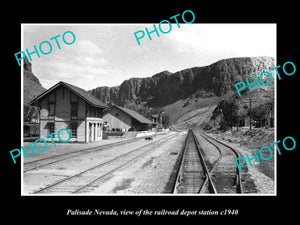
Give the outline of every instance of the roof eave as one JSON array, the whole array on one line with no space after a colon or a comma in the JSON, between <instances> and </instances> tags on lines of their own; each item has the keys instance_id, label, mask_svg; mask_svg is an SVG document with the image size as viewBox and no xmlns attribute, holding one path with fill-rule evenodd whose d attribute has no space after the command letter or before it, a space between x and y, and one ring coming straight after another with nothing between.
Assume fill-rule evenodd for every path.
<instances>
[{"instance_id":1,"label":"roof eave","mask_svg":"<svg viewBox=\"0 0 300 225\"><path fill-rule=\"evenodd\" d=\"M61 81L60 81L49 89L45 91L36 97L28 103L30 105L34 103L36 101L37 101L44 96L48 94L53 90L57 88L58 86L62 85L66 88L73 93L77 95L82 99L92 106L97 108L101 108L104 109L108 107L109 106L101 105L97 105L91 102L83 96L77 93L71 88L63 82Z\"/></svg>"},{"instance_id":2,"label":"roof eave","mask_svg":"<svg viewBox=\"0 0 300 225\"><path fill-rule=\"evenodd\" d=\"M96 105L92 103L85 99L84 99L87 103L94 107L99 108L105 109L109 107L108 106L104 106Z\"/></svg>"},{"instance_id":3,"label":"roof eave","mask_svg":"<svg viewBox=\"0 0 300 225\"><path fill-rule=\"evenodd\" d=\"M146 123L143 121L141 121L135 117L134 117L127 112L122 109L123 108L119 106L114 104L115 105L110 106L112 107L116 107L117 108L128 115L133 118L137 121L142 124L153 124L153 122L148 119L150 121ZM147 119L146 116L145 119Z\"/></svg>"}]
</instances>

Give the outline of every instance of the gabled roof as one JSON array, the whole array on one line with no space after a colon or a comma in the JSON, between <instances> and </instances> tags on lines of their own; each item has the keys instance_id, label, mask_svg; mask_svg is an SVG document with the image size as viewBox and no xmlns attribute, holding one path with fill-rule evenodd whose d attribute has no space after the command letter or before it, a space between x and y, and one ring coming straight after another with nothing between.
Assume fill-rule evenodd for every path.
<instances>
[{"instance_id":1,"label":"gabled roof","mask_svg":"<svg viewBox=\"0 0 300 225\"><path fill-rule=\"evenodd\" d=\"M122 107L115 105L111 106L114 107L115 107L124 112L139 122L145 124L153 124L155 123L145 117L141 115L135 111L132 110L127 108Z\"/></svg>"},{"instance_id":2,"label":"gabled roof","mask_svg":"<svg viewBox=\"0 0 300 225\"><path fill-rule=\"evenodd\" d=\"M77 95L85 101L91 105L95 107L102 108L107 108L107 106L102 102L98 99L92 95L87 91L83 89L65 82L59 81L61 82L59 82L44 92L42 93L30 102L28 103L31 104L37 100L38 100L46 96L58 87L63 86L68 89L76 95Z\"/></svg>"}]
</instances>

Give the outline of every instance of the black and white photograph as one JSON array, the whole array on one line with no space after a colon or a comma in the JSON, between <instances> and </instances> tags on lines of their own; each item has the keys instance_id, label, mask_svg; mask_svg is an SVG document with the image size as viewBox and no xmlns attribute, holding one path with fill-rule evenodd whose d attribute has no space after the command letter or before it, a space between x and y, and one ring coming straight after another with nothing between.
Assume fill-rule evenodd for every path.
<instances>
[{"instance_id":1,"label":"black and white photograph","mask_svg":"<svg viewBox=\"0 0 300 225\"><path fill-rule=\"evenodd\" d=\"M20 62L22 82L22 104L21 109L22 151L11 152L13 160L21 159L21 194L27 196L55 195L78 196L124 196L175 196L277 196L277 174L276 159L278 153L274 145L276 141L276 84L278 80L276 72L276 57L277 27L275 23L192 23L187 10L185 19L155 24L148 23L132 24L59 24L25 23L21 25L22 52L16 55L16 66ZM286 63L283 67L288 75L293 72L294 63ZM291 148L292 140L286 140L286 147Z\"/></svg>"},{"instance_id":2,"label":"black and white photograph","mask_svg":"<svg viewBox=\"0 0 300 225\"><path fill-rule=\"evenodd\" d=\"M185 2L134 2L84 2L40 3L36 6L32 2L8 3L2 15L3 26L2 59L2 137L3 207L3 221L36 224L44 223L55 224L237 224L245 223L270 224L279 221L297 221L298 207L291 204L297 201L297 176L299 161L297 146L298 105L297 64L297 10L296 2L269 3L265 2L196 2L192 5Z\"/></svg>"}]
</instances>

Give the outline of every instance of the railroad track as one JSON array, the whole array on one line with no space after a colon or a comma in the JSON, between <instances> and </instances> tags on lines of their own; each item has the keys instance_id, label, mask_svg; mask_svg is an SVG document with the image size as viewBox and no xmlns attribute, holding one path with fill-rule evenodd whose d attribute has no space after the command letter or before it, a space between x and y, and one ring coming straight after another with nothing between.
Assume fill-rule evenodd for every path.
<instances>
[{"instance_id":1,"label":"railroad track","mask_svg":"<svg viewBox=\"0 0 300 225\"><path fill-rule=\"evenodd\" d=\"M192 194L199 193L215 193L216 190L212 181L204 159L202 155L202 151L197 139L192 130L189 130L187 134L180 158L179 164L179 168L177 171L175 183L173 189L173 194L188 193Z\"/></svg>"},{"instance_id":2,"label":"railroad track","mask_svg":"<svg viewBox=\"0 0 300 225\"><path fill-rule=\"evenodd\" d=\"M243 188L241 178L241 173L238 169L235 163L236 158L240 157L240 153L236 150L228 145L218 140L203 133L199 134L205 139L219 151L219 157L214 165L210 171L212 178L218 193L243 193Z\"/></svg>"},{"instance_id":3,"label":"railroad track","mask_svg":"<svg viewBox=\"0 0 300 225\"><path fill-rule=\"evenodd\" d=\"M83 149L78 150L61 154L48 157L24 163L23 166L23 173L26 173L30 171L38 169L66 160L76 157L92 153L99 151L106 150L110 148L116 147L118 146L127 144L132 143L144 138L145 137L138 137L140 138L131 139L127 140L99 146Z\"/></svg>"},{"instance_id":4,"label":"railroad track","mask_svg":"<svg viewBox=\"0 0 300 225\"><path fill-rule=\"evenodd\" d=\"M179 134L175 134L150 143L141 147L132 150L124 154L118 156L112 159L98 164L80 172L62 179L37 190L32 193L34 194L70 194L85 193L93 190L106 181L113 177L114 173L126 166L141 158L160 147L163 143L177 136Z\"/></svg>"},{"instance_id":5,"label":"railroad track","mask_svg":"<svg viewBox=\"0 0 300 225\"><path fill-rule=\"evenodd\" d=\"M189 130L182 149L175 178L175 182L173 184L173 193L176 194L182 193L205 194L244 193L241 180L241 173L237 168L234 159L240 157L239 153L234 149L227 145L209 136L202 133L197 133L213 146L219 151L219 156L212 165L207 166L206 160L203 156L203 150L197 136L193 130Z\"/></svg>"}]
</instances>

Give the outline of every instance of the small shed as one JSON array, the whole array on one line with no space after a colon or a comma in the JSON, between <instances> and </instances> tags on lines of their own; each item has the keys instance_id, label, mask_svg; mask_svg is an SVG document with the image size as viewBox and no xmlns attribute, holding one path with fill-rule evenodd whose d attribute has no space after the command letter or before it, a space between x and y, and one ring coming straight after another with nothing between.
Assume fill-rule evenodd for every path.
<instances>
[{"instance_id":1,"label":"small shed","mask_svg":"<svg viewBox=\"0 0 300 225\"><path fill-rule=\"evenodd\" d=\"M108 128L108 130L112 130L131 131L142 131L150 129L155 123L133 110L115 105L113 105L106 111L103 117L104 122L107 122Z\"/></svg>"}]
</instances>

